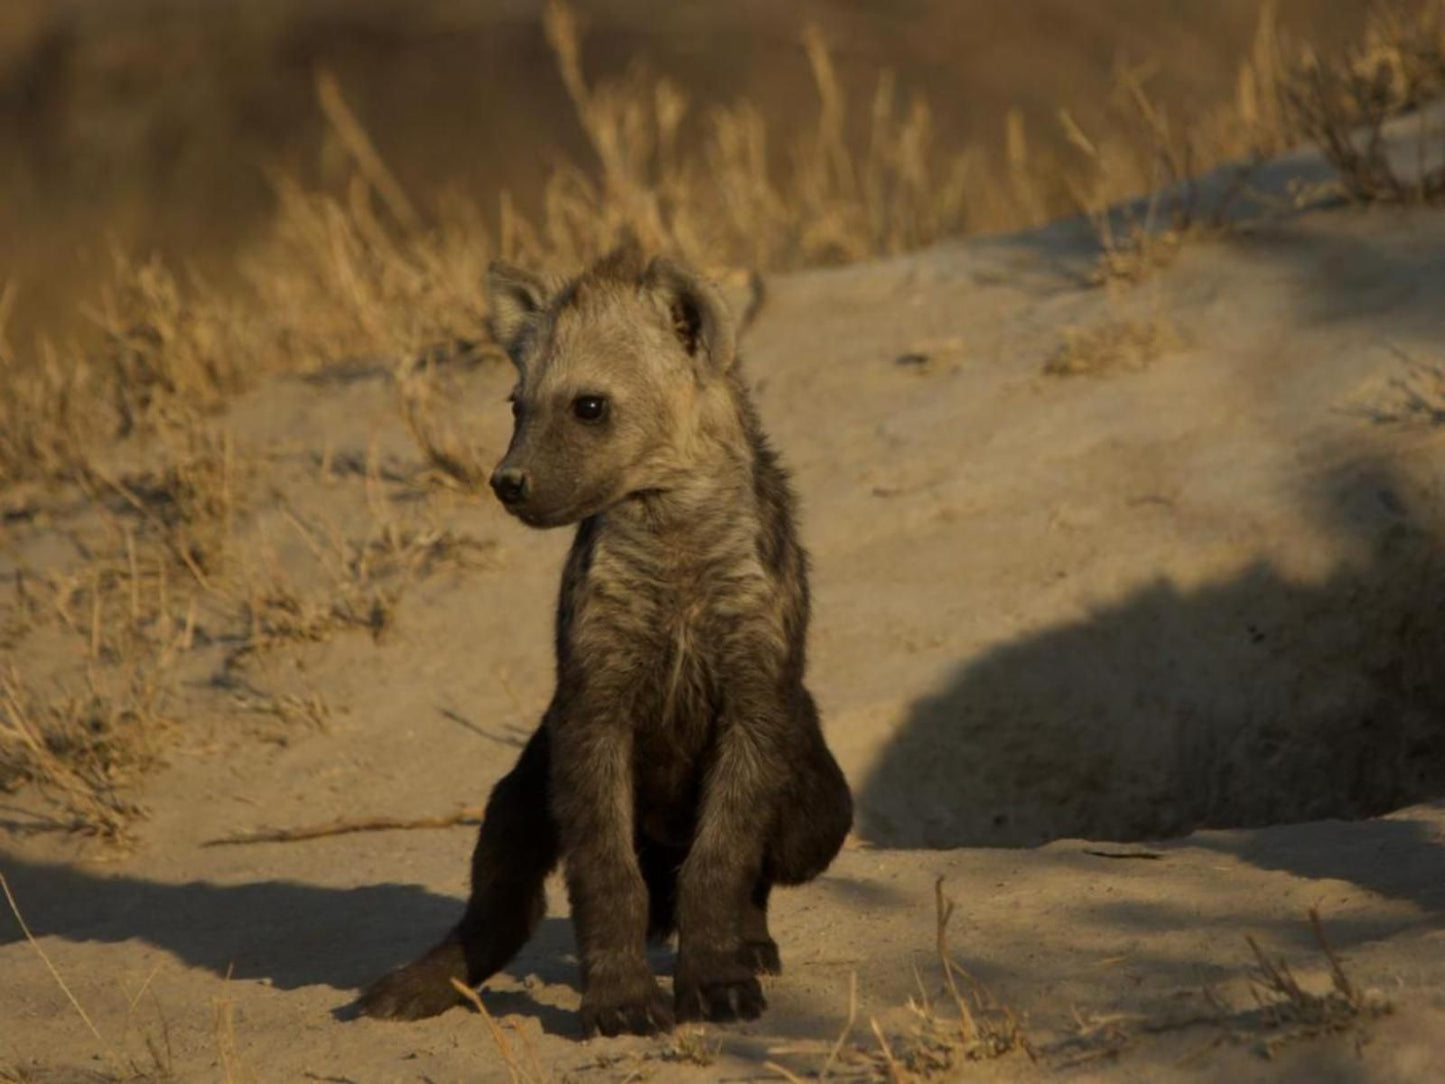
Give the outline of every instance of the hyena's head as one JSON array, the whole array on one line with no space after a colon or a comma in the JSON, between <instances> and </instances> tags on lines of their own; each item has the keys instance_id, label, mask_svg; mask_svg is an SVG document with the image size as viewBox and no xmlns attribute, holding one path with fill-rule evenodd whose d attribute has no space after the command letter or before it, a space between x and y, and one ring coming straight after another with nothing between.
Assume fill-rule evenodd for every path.
<instances>
[{"instance_id":1,"label":"hyena's head","mask_svg":"<svg viewBox=\"0 0 1445 1084\"><path fill-rule=\"evenodd\" d=\"M696 468L733 405L729 391L735 334L726 306L714 288L689 269L661 257L646 263L634 247L618 250L570 282L558 283L494 262L487 276L491 331L513 360L519 375L512 397L515 426L510 446L491 477L492 487L507 509L531 526L550 527L581 521L633 496L667 491L684 481Z\"/></svg>"}]
</instances>

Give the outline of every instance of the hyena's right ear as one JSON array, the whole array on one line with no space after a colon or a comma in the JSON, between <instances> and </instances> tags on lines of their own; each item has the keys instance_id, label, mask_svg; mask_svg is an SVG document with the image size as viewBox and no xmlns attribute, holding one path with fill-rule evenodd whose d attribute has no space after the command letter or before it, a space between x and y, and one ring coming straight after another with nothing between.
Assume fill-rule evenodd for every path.
<instances>
[{"instance_id":1,"label":"hyena's right ear","mask_svg":"<svg viewBox=\"0 0 1445 1084\"><path fill-rule=\"evenodd\" d=\"M516 364L520 366L526 338L537 316L546 305L550 292L545 279L499 261L492 261L488 266L486 284L489 331Z\"/></svg>"}]
</instances>

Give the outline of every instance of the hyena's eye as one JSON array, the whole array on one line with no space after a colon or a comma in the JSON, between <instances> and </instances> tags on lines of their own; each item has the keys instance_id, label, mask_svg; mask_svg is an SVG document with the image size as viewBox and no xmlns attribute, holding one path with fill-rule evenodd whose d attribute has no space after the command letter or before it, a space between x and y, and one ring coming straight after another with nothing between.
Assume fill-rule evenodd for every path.
<instances>
[{"instance_id":1,"label":"hyena's eye","mask_svg":"<svg viewBox=\"0 0 1445 1084\"><path fill-rule=\"evenodd\" d=\"M605 398L598 396L583 395L573 400L572 408L574 415L578 420L589 423L600 422L605 417L607 410L607 402Z\"/></svg>"}]
</instances>

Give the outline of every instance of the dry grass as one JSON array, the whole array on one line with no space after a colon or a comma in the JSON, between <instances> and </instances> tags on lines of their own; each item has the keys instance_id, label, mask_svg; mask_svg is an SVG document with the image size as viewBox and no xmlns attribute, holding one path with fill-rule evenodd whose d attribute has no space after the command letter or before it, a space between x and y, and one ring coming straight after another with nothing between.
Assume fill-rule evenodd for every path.
<instances>
[{"instance_id":1,"label":"dry grass","mask_svg":"<svg viewBox=\"0 0 1445 1084\"><path fill-rule=\"evenodd\" d=\"M124 842L141 807L129 795L145 769L161 760L174 732L164 708L175 670L197 649L220 642L225 653L217 679L231 686L233 710L278 720L285 729L327 727L331 709L315 691L267 691L247 665L284 645L323 641L353 629L381 641L394 625L399 601L411 584L444 571L476 571L497 567L497 547L446 527L427 498L408 500L401 515L388 494L402 495L415 488L409 477L384 479L374 453L367 456L354 482L367 512L364 530L302 520L288 509L283 512L315 558L311 569L282 565L265 539L247 530L252 505L286 506L286 495L272 483L264 493L257 482L267 473L253 455L238 452L230 436L195 418L179 429L167 423L150 443L150 466L114 473L96 463L87 466L74 493L90 511L88 527L44 526L43 499L19 504L15 522L41 526L58 539L69 537L79 550L78 560L42 570L16 569L9 605L0 604L0 636L18 661L32 632L49 638L48 656L7 669L0 684L0 788L32 783L58 812L46 825ZM80 671L55 663L64 655L85 660Z\"/></svg>"},{"instance_id":2,"label":"dry grass","mask_svg":"<svg viewBox=\"0 0 1445 1084\"><path fill-rule=\"evenodd\" d=\"M957 962L948 944L947 930L956 905L945 895L941 877L935 883L935 950L942 973L942 988L930 996L921 976L915 975L920 993L907 1006L913 1023L905 1030L890 1034L875 1017L868 1022L873 1044L854 1043L858 1012L856 974L850 978L848 1017L842 1031L822 1056L822 1063L808 1074L825 1081L836 1072L899 1084L916 1084L955 1079L967 1064L1006 1057L1022 1052L1033 1060L1033 1049L1015 1012ZM809 1044L773 1047L769 1057L815 1053ZM770 1059L764 1066L785 1080L800 1081L800 1074Z\"/></svg>"},{"instance_id":3,"label":"dry grass","mask_svg":"<svg viewBox=\"0 0 1445 1084\"><path fill-rule=\"evenodd\" d=\"M278 207L272 223L239 259L241 290L225 294L157 263L117 259L113 285L90 315L102 334L97 350L39 342L21 358L2 333L15 296L9 287L0 297L0 482L82 475L95 447L185 414L214 410L239 388L278 368L311 371L343 359L368 358L405 369L417 357L455 356L486 341L479 283L492 256L540 266L574 266L608 249L623 232L712 269L770 270L849 261L910 250L950 235L1042 222L1065 192L1098 220L1120 199L1167 188L1171 198L1139 222L1106 225L1101 276L1130 278L1164 262L1200 216L1191 185L1198 173L1219 161L1267 154L1296 138L1295 115L1278 104L1284 51L1266 10L1253 52L1242 60L1235 99L1181 122L1152 100L1144 73L1121 66L1114 123L1086 134L1066 111L1060 121L1075 154L1045 153L1016 110L1008 116L1003 155L949 145L938 136L927 101L906 95L891 72L881 73L869 101L849 101L821 30L810 28L802 37L818 100L817 124L781 147L757 107L744 101L693 116L683 88L640 72L600 85L587 78L578 23L569 8L556 0L546 8L545 25L563 82L595 158L595 166L561 163L545 186L540 219L529 220L504 193L494 214L455 198L421 210L402 189L350 108L335 77L318 74L317 99L354 176L344 197L314 192L283 176L272 177ZM464 479L471 478L464 459L443 454L438 466Z\"/></svg>"},{"instance_id":4,"label":"dry grass","mask_svg":"<svg viewBox=\"0 0 1445 1084\"><path fill-rule=\"evenodd\" d=\"M12 789L22 782L34 784L67 818L55 826L98 835L113 841L125 841L131 821L142 809L126 795L139 772L155 761L159 736L166 724L160 712L161 690L151 677L133 671L131 687L110 694L103 690L92 671L89 691L80 695L44 696L24 684L15 669L0 672L0 789Z\"/></svg>"},{"instance_id":5,"label":"dry grass","mask_svg":"<svg viewBox=\"0 0 1445 1084\"><path fill-rule=\"evenodd\" d=\"M1272 2L1264 4L1250 56L1240 66L1235 99L1180 124L1152 100L1144 83L1131 69L1120 69L1117 88L1129 111L1110 138L1096 139L1084 132L1066 109L1059 112L1064 132L1092 169L1066 179L1077 203L1093 222L1102 248L1092 279L1101 284L1136 284L1171 262L1186 242L1220 232L1237 197L1249 190L1252 170L1265 159L1303 141L1314 142L1338 173L1344 194L1360 202L1431 203L1445 199L1445 120L1420 115L1415 160L1404 167L1387 153L1384 125L1395 117L1422 110L1445 95L1445 1L1381 2L1372 7L1361 42L1337 55L1322 57L1308 45L1282 38ZM1235 160L1234 175L1205 198L1195 180L1209 165ZM1142 208L1129 197L1151 193ZM1127 133L1121 154L1119 133Z\"/></svg>"},{"instance_id":6,"label":"dry grass","mask_svg":"<svg viewBox=\"0 0 1445 1084\"><path fill-rule=\"evenodd\" d=\"M1065 342L1045 364L1044 371L1047 375L1063 377L1087 375L1092 376L1143 370L1155 362L1158 358L1181 345L1183 340L1166 317L1156 313L1146 318L1117 317L1090 327L1065 329Z\"/></svg>"},{"instance_id":7,"label":"dry grass","mask_svg":"<svg viewBox=\"0 0 1445 1084\"><path fill-rule=\"evenodd\" d=\"M1291 48L1280 39L1275 3L1263 3L1253 42L1237 73L1235 96L1183 121L1173 116L1152 97L1141 71L1121 64L1116 75L1116 95L1120 103L1114 129L1101 135L1086 133L1067 108L1059 110L1060 125L1071 146L1082 154L1085 168L1064 178L1075 202L1093 223L1102 250L1091 277L1096 284L1133 285L1171 263L1185 242L1221 229L1236 198L1246 189L1255 164L1295 143L1301 135L1281 103L1280 89ZM1197 182L1200 175L1222 162L1235 162L1233 177L1206 201ZM1144 192L1148 194L1141 209L1136 201Z\"/></svg>"},{"instance_id":8,"label":"dry grass","mask_svg":"<svg viewBox=\"0 0 1445 1084\"><path fill-rule=\"evenodd\" d=\"M1318 983L1302 984L1285 959L1269 956L1252 936L1245 939L1254 962L1246 976L1249 1005L1235 1006L1213 986L1202 987L1193 1001L1200 1007L1176 1006L1162 1016L1143 1013L1117 1013L1086 1018L1076 1012L1076 1032L1040 1053L1054 1068L1067 1069L1120 1056L1136 1048L1145 1038L1197 1028L1210 1030L1209 1038L1176 1064L1181 1068L1224 1043L1252 1046L1262 1057L1271 1058L1285 1044L1315 1037L1353 1033L1360 1034L1369 1021L1392 1011L1390 1003L1377 992L1364 990L1349 976L1327 937L1317 908L1307 912L1311 934L1328 970L1328 985L1321 990Z\"/></svg>"},{"instance_id":9,"label":"dry grass","mask_svg":"<svg viewBox=\"0 0 1445 1084\"><path fill-rule=\"evenodd\" d=\"M400 388L400 409L408 430L425 456L430 469L428 480L470 493L485 492L491 469L472 446L458 436L455 427L442 417L436 403L438 395L435 382L426 370L418 370L402 380Z\"/></svg>"},{"instance_id":10,"label":"dry grass","mask_svg":"<svg viewBox=\"0 0 1445 1084\"><path fill-rule=\"evenodd\" d=\"M236 1029L234 1000L224 997L216 997L212 1003L213 1029L219 1064L223 1080L228 1084L246 1084L257 1079L245 1062L241 1051Z\"/></svg>"},{"instance_id":11,"label":"dry grass","mask_svg":"<svg viewBox=\"0 0 1445 1084\"><path fill-rule=\"evenodd\" d=\"M1348 976L1339 957L1327 939L1318 910L1311 907L1309 914L1311 932L1329 968L1330 988L1320 992L1310 990L1301 985L1283 958L1270 958L1251 937L1247 939L1257 966L1251 977L1251 985L1258 1008L1259 1023L1267 1032L1259 1041L1259 1051L1270 1058L1282 1044L1305 1038L1350 1031L1371 1018L1391 1011L1390 1003L1376 993L1362 990Z\"/></svg>"},{"instance_id":12,"label":"dry grass","mask_svg":"<svg viewBox=\"0 0 1445 1084\"><path fill-rule=\"evenodd\" d=\"M1022 1051L1032 1059L1033 1053L1016 1014L956 961L947 942L947 929L956 905L944 894L942 878L935 882L936 922L936 948L943 975L944 990L932 999L920 980L918 998L909 1004L915 1019L911 1032L889 1043L874 1022L873 1029L879 1040L879 1055L893 1084L946 1078L966 1063L994 1059Z\"/></svg>"},{"instance_id":13,"label":"dry grass","mask_svg":"<svg viewBox=\"0 0 1445 1084\"><path fill-rule=\"evenodd\" d=\"M460 995L466 999L477 1011L488 1031L490 1037L507 1070L513 1084L550 1084L555 1078L542 1067L534 1042L524 1028L511 1025L504 1029L489 1012L476 990L453 978L452 983ZM509 1030L517 1040L521 1048L520 1054L506 1034Z\"/></svg>"},{"instance_id":14,"label":"dry grass","mask_svg":"<svg viewBox=\"0 0 1445 1084\"><path fill-rule=\"evenodd\" d=\"M110 1042L98 1028L56 966L31 932L6 878L0 872L0 890L21 932L95 1042L96 1053L105 1066L105 1073L95 1075L95 1079L133 1084L174 1080L174 1056L164 1015L160 1016L160 1036L146 1029L140 1036L145 1053L144 1058L132 1056ZM126 992L127 1004L121 1040L122 1046L134 1023L138 1005L149 989L155 975L154 970L133 996ZM0 1081L24 1082L33 1078L23 1069L10 1070L0 1066ZM218 1031L218 1051L224 1053ZM234 1050L234 1032L232 1028L230 1038Z\"/></svg>"}]
</instances>

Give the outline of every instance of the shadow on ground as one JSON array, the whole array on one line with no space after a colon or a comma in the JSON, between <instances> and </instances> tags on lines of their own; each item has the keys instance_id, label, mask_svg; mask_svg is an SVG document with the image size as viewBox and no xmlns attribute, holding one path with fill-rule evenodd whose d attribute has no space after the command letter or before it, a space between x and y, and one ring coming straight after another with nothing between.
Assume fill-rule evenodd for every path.
<instances>
[{"instance_id":1,"label":"shadow on ground","mask_svg":"<svg viewBox=\"0 0 1445 1084\"><path fill-rule=\"evenodd\" d=\"M50 935L77 942L143 941L224 978L267 981L283 991L322 984L348 993L347 1002L336 1006L343 1017L352 991L413 958L441 936L460 915L463 901L438 895L416 885L384 884L345 889L274 880L228 885L195 881L169 885L126 876L101 876L69 866L29 861L0 854L0 867L36 937ZM576 985L572 937L565 918L546 918L534 938L505 971L518 980L534 974L548 984ZM495 1012L531 1014L549 1031L575 1032L569 1013L538 1004L521 991L496 991L483 994ZM18 940L24 935L9 915L0 919L0 945Z\"/></svg>"},{"instance_id":2,"label":"shadow on ground","mask_svg":"<svg viewBox=\"0 0 1445 1084\"><path fill-rule=\"evenodd\" d=\"M1178 836L1202 827L1245 827L1372 816L1445 793L1445 614L1440 536L1433 528L1432 481L1423 487L1378 464L1358 463L1330 478L1322 496L1329 532L1343 532L1359 557L1318 582L1299 582L1261 562L1228 582L1190 592L1159 581L1086 618L994 650L962 666L942 690L917 702L859 791L860 831L870 842L903 847L1028 846L1059 838L1132 840ZM1309 860L1325 876L1351 876L1349 859L1317 850ZM1291 862L1288 850L1264 844L1240 853L1262 864Z\"/></svg>"}]
</instances>

